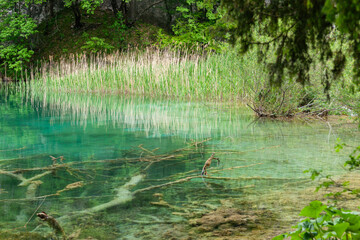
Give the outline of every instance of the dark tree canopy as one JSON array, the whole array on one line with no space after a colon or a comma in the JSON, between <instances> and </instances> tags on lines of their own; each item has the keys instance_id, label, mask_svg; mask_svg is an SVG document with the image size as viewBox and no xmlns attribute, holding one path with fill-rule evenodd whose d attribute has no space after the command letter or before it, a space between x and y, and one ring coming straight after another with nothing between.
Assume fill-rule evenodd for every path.
<instances>
[{"instance_id":1,"label":"dark tree canopy","mask_svg":"<svg viewBox=\"0 0 360 240\"><path fill-rule=\"evenodd\" d=\"M268 65L270 82L280 86L286 74L302 84L309 82L309 72L311 63L317 60L324 65L323 80L325 91L329 89L331 81L339 78L345 65L347 57L352 56L354 60L354 83L359 84L360 68L360 0L275 0L223 0L222 5L227 11L229 20L235 22L235 27L232 33L232 39L240 44L242 52L245 52L254 46L258 46L259 53L265 53L270 49L275 49L275 58L263 59ZM330 60L334 64L329 64Z\"/></svg>"}]
</instances>

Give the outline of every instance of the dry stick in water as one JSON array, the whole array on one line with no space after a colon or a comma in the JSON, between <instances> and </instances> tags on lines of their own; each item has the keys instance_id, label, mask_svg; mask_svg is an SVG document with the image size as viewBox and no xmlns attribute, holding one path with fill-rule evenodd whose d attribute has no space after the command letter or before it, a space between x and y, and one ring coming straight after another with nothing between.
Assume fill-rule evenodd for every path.
<instances>
[{"instance_id":1,"label":"dry stick in water","mask_svg":"<svg viewBox=\"0 0 360 240\"><path fill-rule=\"evenodd\" d=\"M22 176L22 174L18 173L14 173L18 171L5 171L0 169L0 174L1 174L13 177L22 182L17 186L27 186L33 182L34 181L42 177L51 173L52 173L52 171L48 171L38 174L33 177L27 179Z\"/></svg>"},{"instance_id":2,"label":"dry stick in water","mask_svg":"<svg viewBox=\"0 0 360 240\"><path fill-rule=\"evenodd\" d=\"M55 218L49 215L44 212L41 212L36 214L41 220L47 222L48 225L54 230L55 234L60 234L62 235L64 239L66 239L66 235L63 229Z\"/></svg>"},{"instance_id":3,"label":"dry stick in water","mask_svg":"<svg viewBox=\"0 0 360 240\"><path fill-rule=\"evenodd\" d=\"M206 169L209 167L210 167L212 160L214 159L218 160L218 162L220 161L219 158L216 158L214 157L215 153L213 153L210 157L205 163L202 170L201 175L207 175L207 173Z\"/></svg>"},{"instance_id":4,"label":"dry stick in water","mask_svg":"<svg viewBox=\"0 0 360 240\"><path fill-rule=\"evenodd\" d=\"M137 175L133 177L132 177L130 181L124 185L117 189L118 195L117 193L117 197L113 200L109 202L96 206L95 207L78 212L78 214L80 213L81 214L92 213L104 210L110 207L125 203L133 199L136 194L154 189L166 187L172 185L181 183L189 181L192 179L198 178L202 178L202 176L191 176L187 177L174 181L158 185L148 187L131 192L130 193L129 188L134 186L136 185L145 178L145 175ZM263 163L257 163L259 164L254 164L245 166L241 166L229 168L224 170L229 170L233 169L249 167L261 164ZM219 170L215 172L223 171Z\"/></svg>"},{"instance_id":5,"label":"dry stick in water","mask_svg":"<svg viewBox=\"0 0 360 240\"><path fill-rule=\"evenodd\" d=\"M0 152L11 151L17 151L21 150L26 149L25 145L24 147L16 149L10 149L0 150Z\"/></svg>"}]
</instances>

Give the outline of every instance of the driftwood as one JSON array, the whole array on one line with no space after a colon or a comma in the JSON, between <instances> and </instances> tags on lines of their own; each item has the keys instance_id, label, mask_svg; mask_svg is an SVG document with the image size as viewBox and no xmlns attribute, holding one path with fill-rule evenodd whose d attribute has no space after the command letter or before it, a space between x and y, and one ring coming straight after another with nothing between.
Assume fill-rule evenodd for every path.
<instances>
[{"instance_id":1,"label":"driftwood","mask_svg":"<svg viewBox=\"0 0 360 240\"><path fill-rule=\"evenodd\" d=\"M130 189L142 181L146 176L146 175L139 174L132 177L128 182L121 186L116 190L117 193L114 199L106 203L101 204L91 208L76 212L71 213L71 215L77 215L90 214L108 209L109 208L123 204L124 204L132 200L135 196L137 194L155 189L166 187L177 184L184 183L196 178L204 178L200 175L190 176L177 180L169 182L163 184L155 185L140 189L131 192ZM257 163L259 164L255 164L244 166L240 166L224 169L223 170L228 170L240 168L244 168L254 166L262 163ZM222 170L212 171L215 172L223 171ZM60 219L67 218L65 216Z\"/></svg>"},{"instance_id":2,"label":"driftwood","mask_svg":"<svg viewBox=\"0 0 360 240\"><path fill-rule=\"evenodd\" d=\"M5 171L0 169L0 174L6 175L18 179L16 180L22 181L17 185L23 187L27 186L26 198L30 199L35 197L36 191L39 185L41 185L43 182L39 180L37 180L53 172L49 171L46 171L42 173L36 175L32 177L27 179L23 177L21 173L16 173L13 171Z\"/></svg>"},{"instance_id":3,"label":"driftwood","mask_svg":"<svg viewBox=\"0 0 360 240\"><path fill-rule=\"evenodd\" d=\"M63 237L63 239L66 239L66 235L63 229L55 218L49 215L44 212L41 212L36 214L41 220L45 222L54 230L55 234L64 236Z\"/></svg>"},{"instance_id":4,"label":"driftwood","mask_svg":"<svg viewBox=\"0 0 360 240\"><path fill-rule=\"evenodd\" d=\"M218 159L220 158L216 158L214 157L215 153L213 153L210 157L205 163L202 170L201 175L207 175L207 173L206 169L209 167L210 167L212 160L218 160L218 164L220 160Z\"/></svg>"},{"instance_id":5,"label":"driftwood","mask_svg":"<svg viewBox=\"0 0 360 240\"><path fill-rule=\"evenodd\" d=\"M115 195L111 195L112 199L108 201L92 207L77 211L67 213L56 219L49 215L43 212L37 213L37 216L47 223L56 233L61 235L66 238L64 231L61 227L60 223L64 224L66 219L99 212L117 206L125 204L131 201L138 195L144 192L180 184L196 179L232 180L247 179L242 177L236 178L215 177L203 176L199 173L201 169L196 169L186 172L180 174L176 174L167 178L159 179L163 183L131 190L145 180L148 181L157 181L152 179L146 179L148 171L154 164L165 161L171 161L184 158L188 161L192 161L199 156L203 157L206 153L204 147L209 138L198 142L192 141L185 147L163 154L156 152L158 148L152 149L148 149L141 144L130 149L123 157L112 159L90 160L79 162L65 162L63 157L50 156L51 163L50 166L8 170L0 170L0 174L6 175L16 179L20 182L18 186L23 187L27 187L26 198L22 199L16 199L16 201L30 201L36 199L52 197L58 196L67 191L82 187L87 184L91 184L93 180L83 179L84 172L88 178L93 178L88 172L97 173L91 168L93 163L95 167L102 163L106 163L102 171L106 171L115 168L123 166L134 165L137 169L127 181L115 186ZM55 173L60 170L64 173L74 176L80 180L69 184L62 189L57 189L52 193L42 196L36 196L36 191L41 184L44 176ZM258 163L245 166L236 166L224 169L209 169L212 160L219 160L214 153L207 160L203 168L204 174L208 172L212 174L224 171L255 166L263 163ZM154 195L160 199L150 202L154 205L168 208L185 213L190 212L184 208L172 205L164 200L161 195ZM81 199L92 198L92 196L84 197L71 197L71 199L77 198ZM226 154L225 150L219 150L217 154ZM23 173L33 176L25 178ZM109 195L100 197L109 197ZM22 158L17 160L24 160Z\"/></svg>"},{"instance_id":6,"label":"driftwood","mask_svg":"<svg viewBox=\"0 0 360 240\"><path fill-rule=\"evenodd\" d=\"M14 151L19 151L27 148L25 147L21 147L23 148L14 149L10 149L0 150L0 152Z\"/></svg>"},{"instance_id":7,"label":"driftwood","mask_svg":"<svg viewBox=\"0 0 360 240\"><path fill-rule=\"evenodd\" d=\"M123 204L132 200L134 196L134 193L130 192L130 188L135 186L144 179L145 175L143 175L139 174L139 175L134 176L125 184L120 187L116 190L117 192L116 197L112 200L108 202L85 210L80 212L80 214L83 213L92 213L101 211L118 205Z\"/></svg>"}]
</instances>

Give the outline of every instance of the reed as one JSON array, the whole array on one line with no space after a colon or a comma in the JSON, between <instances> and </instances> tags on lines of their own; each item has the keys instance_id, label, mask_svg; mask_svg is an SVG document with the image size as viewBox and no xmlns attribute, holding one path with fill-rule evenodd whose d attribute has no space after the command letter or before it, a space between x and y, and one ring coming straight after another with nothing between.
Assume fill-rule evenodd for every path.
<instances>
[{"instance_id":1,"label":"reed","mask_svg":"<svg viewBox=\"0 0 360 240\"><path fill-rule=\"evenodd\" d=\"M31 79L30 86L33 91L63 92L109 93L116 94L161 97L221 100L242 100L248 96L250 87L254 86L254 82L265 82L265 70L257 63L255 54L249 54L240 58L234 50L223 54L216 54L210 53L204 54L154 49L148 49L144 51L115 52L109 55L104 54L90 55L72 55L55 62L51 60L41 62L38 67L32 69L27 76Z\"/></svg>"},{"instance_id":2,"label":"reed","mask_svg":"<svg viewBox=\"0 0 360 240\"><path fill-rule=\"evenodd\" d=\"M186 100L193 100L247 104L259 116L293 116L299 112L307 112L322 113L325 108L338 114L343 114L344 102L345 97L353 98L351 94L340 90L338 85L332 87L330 94L336 101L329 105L323 92L321 73L324 69L317 63L310 72L312 84L304 88L298 83L288 77L280 88L269 84L267 68L265 64L258 62L256 50L250 51L244 55L239 55L237 51L230 49L221 54L205 52L197 50L193 52L149 48L144 50L135 50L92 55L84 54L67 56L55 61L51 58L49 60L40 62L37 66L21 73L28 83L20 87L35 93L90 93L138 96L156 98L166 98ZM357 101L353 101L353 105L346 108L353 112ZM350 84L347 79L346 84Z\"/></svg>"}]
</instances>

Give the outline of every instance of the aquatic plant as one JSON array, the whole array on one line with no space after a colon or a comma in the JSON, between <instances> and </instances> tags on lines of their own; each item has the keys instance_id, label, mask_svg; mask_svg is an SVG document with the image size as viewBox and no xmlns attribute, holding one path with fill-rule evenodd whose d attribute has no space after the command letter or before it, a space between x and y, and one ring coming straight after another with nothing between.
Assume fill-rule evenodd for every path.
<instances>
[{"instance_id":1,"label":"aquatic plant","mask_svg":"<svg viewBox=\"0 0 360 240\"><path fill-rule=\"evenodd\" d=\"M289 238L293 240L300 239L344 239L348 240L353 239L359 239L360 235L360 212L355 212L340 210L334 207L325 205L319 201L314 201L300 211L300 216L307 217L295 226L296 230L287 234L282 234L272 239L275 240L281 240Z\"/></svg>"},{"instance_id":2,"label":"aquatic plant","mask_svg":"<svg viewBox=\"0 0 360 240\"><path fill-rule=\"evenodd\" d=\"M351 182L347 181L342 182L338 180L334 180L331 175L322 175L320 170L311 169L304 172L311 172L311 180L320 179L320 183L316 189L318 191L323 188L330 192L325 195L332 203L328 206L317 200L312 202L301 210L300 216L307 217L295 226L296 230L291 232L274 237L273 240L281 240L289 238L293 240L302 239L344 239L348 240L360 238L360 212L345 210L339 206L339 202L341 200L346 202L349 198L340 198L342 197L351 195L357 198L359 197L360 189L358 186L350 186ZM356 169L360 166L360 145L353 150L349 156L350 159L345 162L344 166L347 166L349 171ZM346 143L342 143L338 138L338 142L335 148L338 152L346 146L349 147ZM335 188L335 192L331 191Z\"/></svg>"}]
</instances>

